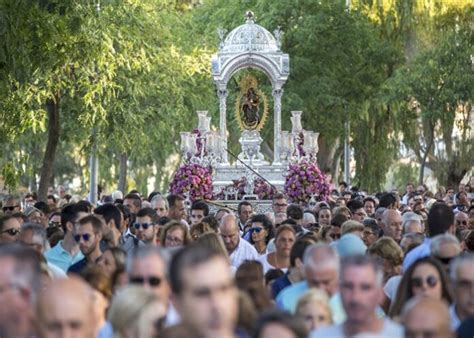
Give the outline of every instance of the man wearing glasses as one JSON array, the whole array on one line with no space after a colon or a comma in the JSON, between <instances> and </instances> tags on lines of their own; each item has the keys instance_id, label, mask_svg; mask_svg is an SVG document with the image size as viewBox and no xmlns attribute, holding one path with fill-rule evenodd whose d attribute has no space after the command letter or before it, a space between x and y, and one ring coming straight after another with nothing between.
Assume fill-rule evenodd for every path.
<instances>
[{"instance_id":1,"label":"man wearing glasses","mask_svg":"<svg viewBox=\"0 0 474 338\"><path fill-rule=\"evenodd\" d=\"M141 286L153 292L161 299L167 300L163 303L167 304L166 326L170 326L179 323L179 316L171 304L170 299L170 287L166 277L167 269L167 262L168 258L165 251L155 246L149 246L140 247L130 253L127 258L126 268L129 284L133 284Z\"/></svg>"},{"instance_id":2,"label":"man wearing glasses","mask_svg":"<svg viewBox=\"0 0 474 338\"><path fill-rule=\"evenodd\" d=\"M79 243L74 240L74 232L79 220L89 214L86 206L81 206L78 204L71 204L63 208L61 212L60 219L61 225L65 234L64 239L60 241L51 249L45 253L45 257L49 263L51 263L61 268L65 272L67 272L70 266L82 260L84 257L79 248Z\"/></svg>"},{"instance_id":3,"label":"man wearing glasses","mask_svg":"<svg viewBox=\"0 0 474 338\"><path fill-rule=\"evenodd\" d=\"M6 215L17 213L22 211L21 208L20 199L14 196L9 195L6 199L5 199L3 208L3 213Z\"/></svg>"},{"instance_id":4,"label":"man wearing glasses","mask_svg":"<svg viewBox=\"0 0 474 338\"><path fill-rule=\"evenodd\" d=\"M103 227L103 223L96 215L90 215L81 219L77 228L74 234L74 239L79 245L80 250L84 256L84 258L70 267L67 273L75 273L80 274L87 266L95 265L97 260L102 254L100 247L100 242L102 238Z\"/></svg>"},{"instance_id":5,"label":"man wearing glasses","mask_svg":"<svg viewBox=\"0 0 474 338\"><path fill-rule=\"evenodd\" d=\"M0 218L0 243L4 243L15 242L21 229L21 225L17 218L11 215L6 215Z\"/></svg>"},{"instance_id":6,"label":"man wearing glasses","mask_svg":"<svg viewBox=\"0 0 474 338\"><path fill-rule=\"evenodd\" d=\"M156 245L157 241L158 225L157 226L158 218L155 210L151 208L143 208L138 211L136 221L133 225L137 238L141 241L146 245Z\"/></svg>"}]
</instances>

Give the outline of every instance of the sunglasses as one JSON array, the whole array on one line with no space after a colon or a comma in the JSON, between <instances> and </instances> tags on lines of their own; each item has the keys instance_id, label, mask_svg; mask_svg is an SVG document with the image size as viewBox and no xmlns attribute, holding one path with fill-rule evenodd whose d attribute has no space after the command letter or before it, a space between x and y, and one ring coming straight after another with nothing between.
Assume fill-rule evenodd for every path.
<instances>
[{"instance_id":1,"label":"sunglasses","mask_svg":"<svg viewBox=\"0 0 474 338\"><path fill-rule=\"evenodd\" d=\"M135 276L130 278L130 283L135 284L144 285L146 281L151 287L158 287L162 282L162 278L154 276L151 276L146 278L142 276Z\"/></svg>"},{"instance_id":2,"label":"sunglasses","mask_svg":"<svg viewBox=\"0 0 474 338\"><path fill-rule=\"evenodd\" d=\"M91 234L84 234L82 235L74 235L74 240L79 243L81 239L81 238L86 242L88 242L90 240L91 236Z\"/></svg>"},{"instance_id":3,"label":"sunglasses","mask_svg":"<svg viewBox=\"0 0 474 338\"><path fill-rule=\"evenodd\" d=\"M2 233L6 233L11 236L15 236L19 234L20 232L20 230L12 228L10 229L8 229L1 232Z\"/></svg>"},{"instance_id":4,"label":"sunglasses","mask_svg":"<svg viewBox=\"0 0 474 338\"><path fill-rule=\"evenodd\" d=\"M424 279L420 277L415 277L411 279L411 284L412 282L413 287L418 287L418 288L422 287L424 282L427 283L425 284L431 288L434 288L438 283L438 279L434 276L433 275L429 275L426 279Z\"/></svg>"},{"instance_id":5,"label":"sunglasses","mask_svg":"<svg viewBox=\"0 0 474 338\"><path fill-rule=\"evenodd\" d=\"M140 227L144 229L145 230L146 230L150 227L155 225L155 223L134 223L134 225L133 225L136 230L140 229Z\"/></svg>"},{"instance_id":6,"label":"sunglasses","mask_svg":"<svg viewBox=\"0 0 474 338\"><path fill-rule=\"evenodd\" d=\"M257 234L261 232L261 231L265 229L258 227L255 228L251 228L250 231L252 233L257 233Z\"/></svg>"},{"instance_id":7,"label":"sunglasses","mask_svg":"<svg viewBox=\"0 0 474 338\"><path fill-rule=\"evenodd\" d=\"M456 221L456 223L458 226L461 225L466 225L469 223L465 220L461 221L458 221L460 220Z\"/></svg>"},{"instance_id":8,"label":"sunglasses","mask_svg":"<svg viewBox=\"0 0 474 338\"><path fill-rule=\"evenodd\" d=\"M61 225L61 223L59 222L53 222L51 221L48 223L49 227L60 227Z\"/></svg>"},{"instance_id":9,"label":"sunglasses","mask_svg":"<svg viewBox=\"0 0 474 338\"><path fill-rule=\"evenodd\" d=\"M341 235L340 234L336 234L332 233L331 235L330 233L330 236L333 240L337 240L341 238Z\"/></svg>"},{"instance_id":10,"label":"sunglasses","mask_svg":"<svg viewBox=\"0 0 474 338\"><path fill-rule=\"evenodd\" d=\"M5 206L3 207L3 211L14 211L15 209L15 208L19 207L19 205L15 205L13 206Z\"/></svg>"},{"instance_id":11,"label":"sunglasses","mask_svg":"<svg viewBox=\"0 0 474 338\"><path fill-rule=\"evenodd\" d=\"M451 261L455 258L457 257L434 257L437 259L445 265L449 265Z\"/></svg>"}]
</instances>

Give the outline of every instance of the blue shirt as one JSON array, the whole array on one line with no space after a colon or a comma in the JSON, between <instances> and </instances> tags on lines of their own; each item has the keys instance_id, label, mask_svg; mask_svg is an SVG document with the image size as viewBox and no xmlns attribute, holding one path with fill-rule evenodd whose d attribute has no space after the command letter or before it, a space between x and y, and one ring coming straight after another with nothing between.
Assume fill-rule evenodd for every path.
<instances>
[{"instance_id":1,"label":"blue shirt","mask_svg":"<svg viewBox=\"0 0 474 338\"><path fill-rule=\"evenodd\" d=\"M275 299L281 291L292 284L288 277L288 273L286 273L286 274L276 279L272 284L272 297Z\"/></svg>"},{"instance_id":2,"label":"blue shirt","mask_svg":"<svg viewBox=\"0 0 474 338\"><path fill-rule=\"evenodd\" d=\"M403 263L403 270L404 272L415 262L419 259L430 256L430 247L431 239L427 237L428 238L425 238L424 242L410 251L405 257Z\"/></svg>"},{"instance_id":3,"label":"blue shirt","mask_svg":"<svg viewBox=\"0 0 474 338\"><path fill-rule=\"evenodd\" d=\"M280 308L295 314L298 301L309 289L309 287L306 281L301 281L290 286L282 290L279 294L276 299L277 306ZM334 323L339 324L345 321L346 317L345 311L344 311L341 298L339 293L336 293L330 298L329 303Z\"/></svg>"},{"instance_id":4,"label":"blue shirt","mask_svg":"<svg viewBox=\"0 0 474 338\"><path fill-rule=\"evenodd\" d=\"M87 266L87 261L85 258L74 264L68 269L68 273L73 273L80 274Z\"/></svg>"},{"instance_id":5,"label":"blue shirt","mask_svg":"<svg viewBox=\"0 0 474 338\"><path fill-rule=\"evenodd\" d=\"M67 272L70 266L71 266L84 258L84 255L79 251L74 257L67 251L62 247L62 240L57 243L57 245L45 252L44 256L48 262L57 266L65 272Z\"/></svg>"}]
</instances>

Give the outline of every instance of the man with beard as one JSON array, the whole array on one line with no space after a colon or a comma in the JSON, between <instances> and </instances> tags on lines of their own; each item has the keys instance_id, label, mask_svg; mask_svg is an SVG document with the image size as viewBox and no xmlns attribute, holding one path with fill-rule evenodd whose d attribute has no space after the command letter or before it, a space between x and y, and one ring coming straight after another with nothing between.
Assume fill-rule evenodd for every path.
<instances>
[{"instance_id":1,"label":"man with beard","mask_svg":"<svg viewBox=\"0 0 474 338\"><path fill-rule=\"evenodd\" d=\"M143 208L138 211L136 221L133 226L134 226L136 235L138 239L147 245L156 245L158 228L158 216L156 213L156 211L151 208Z\"/></svg>"},{"instance_id":2,"label":"man with beard","mask_svg":"<svg viewBox=\"0 0 474 338\"><path fill-rule=\"evenodd\" d=\"M377 306L383 298L383 271L380 265L370 256L358 255L345 257L341 263L341 273L340 290L342 301L347 317L346 321L341 324L323 328L311 334L310 338L320 338L325 337L338 338L358 336L363 337L369 336L373 338L379 337L404 338L403 327L387 318L383 319L378 318L376 311Z\"/></svg>"},{"instance_id":3,"label":"man with beard","mask_svg":"<svg viewBox=\"0 0 474 338\"><path fill-rule=\"evenodd\" d=\"M80 250L84 256L84 258L69 268L68 273L75 273L80 274L82 270L88 266L95 265L96 261L102 254L100 247L100 242L102 238L103 225L101 220L96 215L90 215L81 219L74 235L74 239L79 245Z\"/></svg>"}]
</instances>

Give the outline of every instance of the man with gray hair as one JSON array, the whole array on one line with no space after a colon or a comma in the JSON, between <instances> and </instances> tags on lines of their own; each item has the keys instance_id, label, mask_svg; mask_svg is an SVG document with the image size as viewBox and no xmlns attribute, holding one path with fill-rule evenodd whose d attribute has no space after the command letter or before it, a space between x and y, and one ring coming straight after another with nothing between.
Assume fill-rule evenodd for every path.
<instances>
[{"instance_id":1,"label":"man with gray hair","mask_svg":"<svg viewBox=\"0 0 474 338\"><path fill-rule=\"evenodd\" d=\"M388 236L394 239L398 243L400 243L402 236L402 219L400 213L396 210L390 209L386 209L382 215L381 226L384 232L384 236Z\"/></svg>"},{"instance_id":2,"label":"man with gray hair","mask_svg":"<svg viewBox=\"0 0 474 338\"><path fill-rule=\"evenodd\" d=\"M403 328L398 324L387 318L383 319L377 316L376 310L383 297L383 272L382 268L372 256L359 255L342 258L341 266L340 291L343 305L347 318L344 323L322 328L312 333L309 337L314 338L330 337L332 338L355 337L369 337L373 338L380 337L400 338L404 337Z\"/></svg>"},{"instance_id":3,"label":"man with gray hair","mask_svg":"<svg viewBox=\"0 0 474 338\"><path fill-rule=\"evenodd\" d=\"M454 235L450 234L443 234L437 236L431 240L430 245L430 249L431 255L439 260L445 267L447 272L449 272L449 267L450 261L460 255L461 251L461 246L459 241Z\"/></svg>"},{"instance_id":4,"label":"man with gray hair","mask_svg":"<svg viewBox=\"0 0 474 338\"><path fill-rule=\"evenodd\" d=\"M151 208L155 210L159 218L163 217L168 216L169 206L168 201L166 198L159 194L157 194L152 198L151 203Z\"/></svg>"},{"instance_id":5,"label":"man with gray hair","mask_svg":"<svg viewBox=\"0 0 474 338\"><path fill-rule=\"evenodd\" d=\"M17 240L21 243L33 249L41 255L44 255L45 251L49 250L50 246L47 238L47 234L46 230L42 225L34 223L27 223L23 224L22 228ZM53 278L65 278L67 275L62 269L50 262L47 262L49 272Z\"/></svg>"},{"instance_id":6,"label":"man with gray hair","mask_svg":"<svg viewBox=\"0 0 474 338\"><path fill-rule=\"evenodd\" d=\"M167 278L168 262L169 258L166 252L161 248L154 246L144 246L137 248L129 253L126 264L126 270L129 284L133 284L144 287L154 293L168 305L166 320L167 325L173 325L179 323L179 316L171 304L170 299L171 289Z\"/></svg>"},{"instance_id":7,"label":"man with gray hair","mask_svg":"<svg viewBox=\"0 0 474 338\"><path fill-rule=\"evenodd\" d=\"M337 323L341 323L346 318L338 291L339 283L339 258L336 249L324 243L318 243L312 245L306 249L303 260L305 275L305 280L291 285L281 291L276 298L277 305L281 308L294 313L299 299L307 291L311 288L319 288L325 291L330 298L330 305L333 316L333 320Z\"/></svg>"},{"instance_id":8,"label":"man with gray hair","mask_svg":"<svg viewBox=\"0 0 474 338\"><path fill-rule=\"evenodd\" d=\"M461 322L470 317L474 316L474 254L470 253L456 258L450 263L450 277L454 287L454 303L450 306L449 310L451 321L451 327L453 330L457 330L461 323Z\"/></svg>"},{"instance_id":9,"label":"man with gray hair","mask_svg":"<svg viewBox=\"0 0 474 338\"><path fill-rule=\"evenodd\" d=\"M0 244L0 305L0 337L5 338L25 338L34 336L34 306L36 298L41 286L41 268L38 254L32 249L16 243L11 243L7 244Z\"/></svg>"},{"instance_id":10,"label":"man with gray hair","mask_svg":"<svg viewBox=\"0 0 474 338\"><path fill-rule=\"evenodd\" d=\"M419 215L413 212L407 212L402 215L402 220L403 232L404 234L411 233L419 233L423 234L424 232L424 227L422 223L422 217Z\"/></svg>"}]
</instances>

